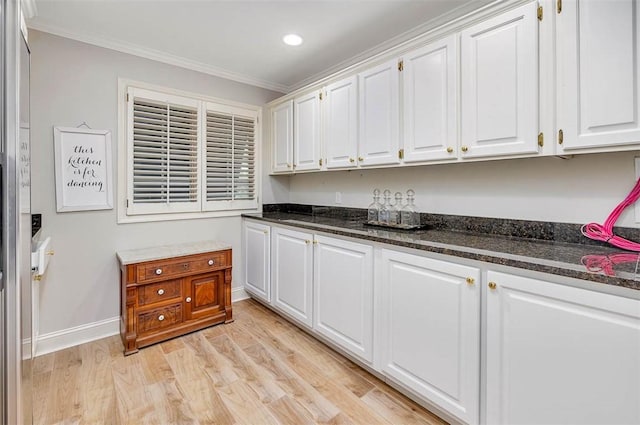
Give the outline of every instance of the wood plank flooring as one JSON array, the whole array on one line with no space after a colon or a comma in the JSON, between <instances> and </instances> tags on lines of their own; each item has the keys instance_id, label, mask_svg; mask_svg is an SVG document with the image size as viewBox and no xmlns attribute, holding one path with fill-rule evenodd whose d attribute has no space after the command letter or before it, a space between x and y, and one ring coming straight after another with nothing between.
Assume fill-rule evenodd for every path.
<instances>
[{"instance_id":1,"label":"wood plank flooring","mask_svg":"<svg viewBox=\"0 0 640 425\"><path fill-rule=\"evenodd\" d=\"M143 349L138 353L124 358L119 335L38 357L34 362L34 424L246 424L251 425L274 424L444 424L442 420L397 392L378 379L253 300L245 300L233 305L235 322L210 328Z\"/></svg>"}]
</instances>

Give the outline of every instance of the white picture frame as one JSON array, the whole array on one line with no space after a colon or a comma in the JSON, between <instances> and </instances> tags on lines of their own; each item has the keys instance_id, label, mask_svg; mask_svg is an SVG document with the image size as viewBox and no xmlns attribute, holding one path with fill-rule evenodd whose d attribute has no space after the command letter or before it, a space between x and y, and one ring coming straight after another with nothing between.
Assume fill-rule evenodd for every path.
<instances>
[{"instance_id":1,"label":"white picture frame","mask_svg":"<svg viewBox=\"0 0 640 425\"><path fill-rule=\"evenodd\" d=\"M83 211L113 209L112 159L111 142L111 132L107 130L98 130L83 128L55 126L54 131L54 144L57 212Z\"/></svg>"}]
</instances>

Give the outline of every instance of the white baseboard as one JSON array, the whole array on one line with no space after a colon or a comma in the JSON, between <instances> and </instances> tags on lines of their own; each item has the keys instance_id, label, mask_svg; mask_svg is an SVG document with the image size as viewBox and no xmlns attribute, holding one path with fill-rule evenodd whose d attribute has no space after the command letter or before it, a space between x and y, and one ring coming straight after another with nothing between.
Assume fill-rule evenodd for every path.
<instances>
[{"instance_id":1,"label":"white baseboard","mask_svg":"<svg viewBox=\"0 0 640 425\"><path fill-rule=\"evenodd\" d=\"M114 317L108 319L45 334L42 334L38 337L35 356L39 356L88 342L119 334L120 328L120 317Z\"/></svg>"},{"instance_id":2,"label":"white baseboard","mask_svg":"<svg viewBox=\"0 0 640 425\"><path fill-rule=\"evenodd\" d=\"M232 289L232 303L250 298L249 294L244 290L244 287L239 287L241 288L236 288Z\"/></svg>"},{"instance_id":3,"label":"white baseboard","mask_svg":"<svg viewBox=\"0 0 640 425\"><path fill-rule=\"evenodd\" d=\"M114 317L108 319L58 331L40 335L37 340L36 352L35 355L39 356L99 339L118 334L120 330L119 327L120 317ZM232 289L232 302L235 302L250 298L245 289L241 287Z\"/></svg>"}]
</instances>

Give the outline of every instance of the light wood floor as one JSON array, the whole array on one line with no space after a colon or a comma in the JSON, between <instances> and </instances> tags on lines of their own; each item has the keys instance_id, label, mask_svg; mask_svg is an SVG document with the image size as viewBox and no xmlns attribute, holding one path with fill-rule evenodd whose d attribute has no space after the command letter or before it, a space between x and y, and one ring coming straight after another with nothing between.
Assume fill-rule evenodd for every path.
<instances>
[{"instance_id":1,"label":"light wood floor","mask_svg":"<svg viewBox=\"0 0 640 425\"><path fill-rule=\"evenodd\" d=\"M251 425L272 424L443 424L441 420L351 362L254 301L248 300L234 304L234 323L214 327L140 350L137 354L124 357L118 335L36 358L34 362L34 424L41 424L247 424Z\"/></svg>"}]
</instances>

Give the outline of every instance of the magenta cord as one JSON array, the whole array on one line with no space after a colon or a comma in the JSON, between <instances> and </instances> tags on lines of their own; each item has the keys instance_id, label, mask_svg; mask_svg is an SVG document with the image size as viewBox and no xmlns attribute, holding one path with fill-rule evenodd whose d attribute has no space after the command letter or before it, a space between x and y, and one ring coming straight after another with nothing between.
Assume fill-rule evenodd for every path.
<instances>
[{"instance_id":1,"label":"magenta cord","mask_svg":"<svg viewBox=\"0 0 640 425\"><path fill-rule=\"evenodd\" d=\"M603 241L622 249L631 251L640 252L640 243L630 241L614 234L612 228L624 210L629 206L635 203L640 197L640 178L636 183L634 187L628 195L611 213L607 218L603 225L596 223L589 223L582 226L581 231L583 235L591 239Z\"/></svg>"},{"instance_id":2,"label":"magenta cord","mask_svg":"<svg viewBox=\"0 0 640 425\"><path fill-rule=\"evenodd\" d=\"M614 266L624 263L638 263L640 258L639 254L633 253L625 253L621 252L608 255L586 255L582 257L581 261L588 271L600 273L601 272L609 276L615 276Z\"/></svg>"}]
</instances>

